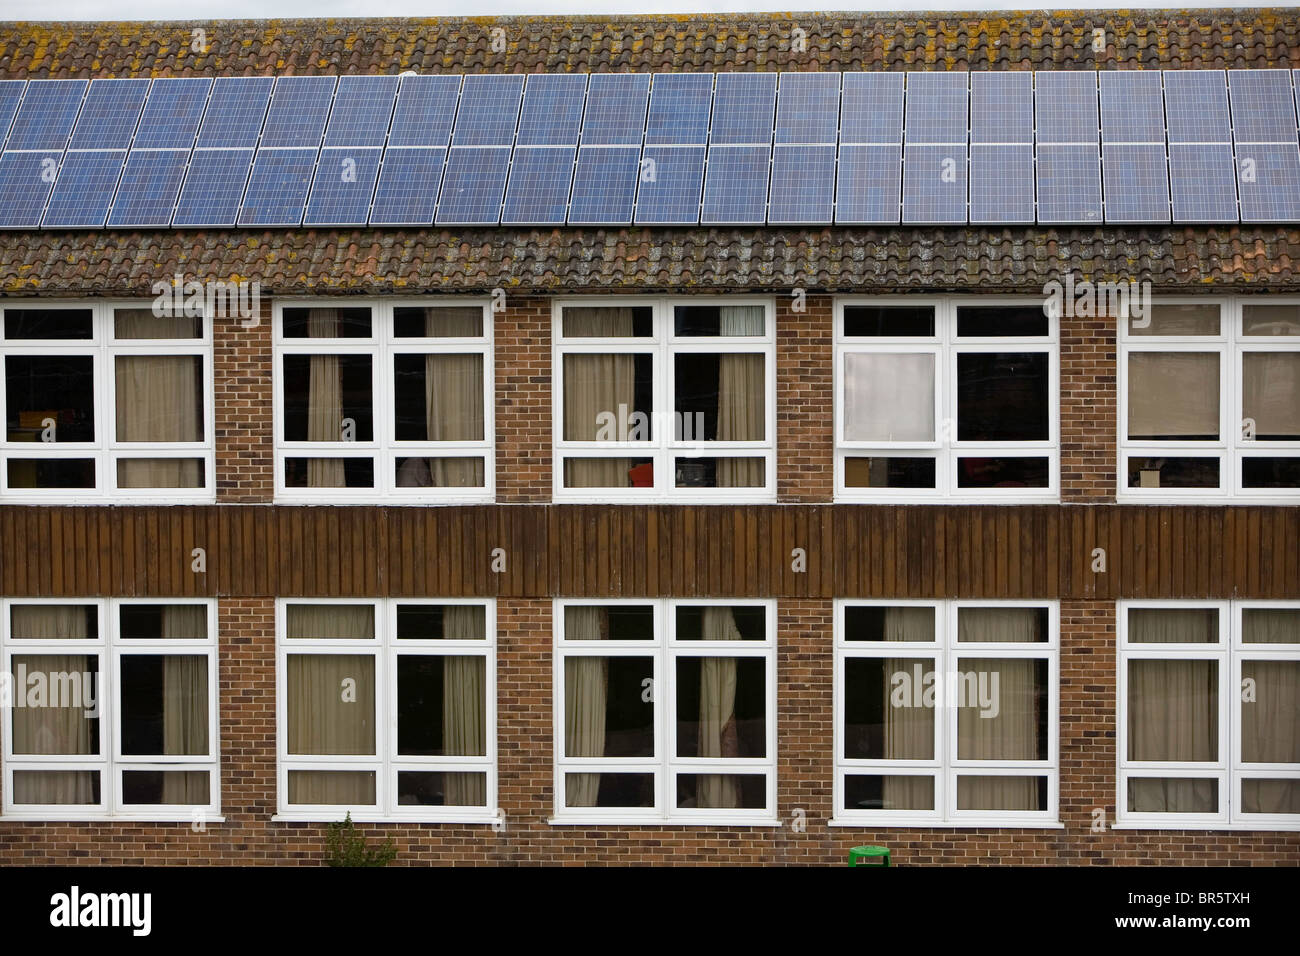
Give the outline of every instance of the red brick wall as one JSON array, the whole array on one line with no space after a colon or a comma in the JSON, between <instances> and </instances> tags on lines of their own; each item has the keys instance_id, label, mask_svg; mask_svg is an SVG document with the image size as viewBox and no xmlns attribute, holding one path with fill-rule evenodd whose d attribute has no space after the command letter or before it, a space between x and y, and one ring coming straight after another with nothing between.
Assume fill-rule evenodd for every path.
<instances>
[{"instance_id":1,"label":"red brick wall","mask_svg":"<svg viewBox=\"0 0 1300 956\"><path fill-rule=\"evenodd\" d=\"M1114 501L1116 485L1117 435L1117 377L1116 318L1084 318L1067 316L1060 321L1060 392L1061 498L1066 503L1106 503Z\"/></svg>"},{"instance_id":2,"label":"red brick wall","mask_svg":"<svg viewBox=\"0 0 1300 956\"><path fill-rule=\"evenodd\" d=\"M272 501L274 490L272 353L272 305L269 298L262 298L259 324L245 328L236 318L216 319L214 330L214 390L215 446L217 499L219 503L251 503Z\"/></svg>"},{"instance_id":3,"label":"red brick wall","mask_svg":"<svg viewBox=\"0 0 1300 956\"><path fill-rule=\"evenodd\" d=\"M507 297L505 311L494 313L496 450L497 500L503 503L547 502L551 498L552 435L551 298L512 295Z\"/></svg>"},{"instance_id":4,"label":"red brick wall","mask_svg":"<svg viewBox=\"0 0 1300 956\"><path fill-rule=\"evenodd\" d=\"M828 502L832 500L834 487L833 384L833 297L823 295L807 295L804 312L794 312L795 299L780 294L776 299L776 329L777 477L778 497L781 502Z\"/></svg>"}]
</instances>

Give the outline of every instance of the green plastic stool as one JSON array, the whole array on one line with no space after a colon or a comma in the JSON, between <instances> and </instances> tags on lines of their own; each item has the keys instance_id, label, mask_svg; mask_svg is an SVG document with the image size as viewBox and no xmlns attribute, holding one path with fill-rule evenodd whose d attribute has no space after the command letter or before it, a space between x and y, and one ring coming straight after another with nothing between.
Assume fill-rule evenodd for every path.
<instances>
[{"instance_id":1,"label":"green plastic stool","mask_svg":"<svg viewBox=\"0 0 1300 956\"><path fill-rule=\"evenodd\" d=\"M864 866L883 867L890 867L890 852L888 848L877 846L860 846L851 848L849 852L848 863L850 867ZM871 863L865 861L878 858L880 862Z\"/></svg>"}]
</instances>

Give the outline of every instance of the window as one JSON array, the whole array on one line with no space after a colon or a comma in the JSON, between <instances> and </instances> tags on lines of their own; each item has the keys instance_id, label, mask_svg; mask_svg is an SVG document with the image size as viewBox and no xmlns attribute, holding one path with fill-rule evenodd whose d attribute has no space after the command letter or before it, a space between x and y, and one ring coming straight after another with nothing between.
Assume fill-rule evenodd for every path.
<instances>
[{"instance_id":1,"label":"window","mask_svg":"<svg viewBox=\"0 0 1300 956\"><path fill-rule=\"evenodd\" d=\"M555 602L556 822L775 822L775 607L772 601L567 600Z\"/></svg>"},{"instance_id":2,"label":"window","mask_svg":"<svg viewBox=\"0 0 1300 956\"><path fill-rule=\"evenodd\" d=\"M774 337L771 301L731 299L567 301L556 305L554 436L556 444L555 493L556 499L620 501L666 499L773 501L774 497Z\"/></svg>"},{"instance_id":3,"label":"window","mask_svg":"<svg viewBox=\"0 0 1300 956\"><path fill-rule=\"evenodd\" d=\"M835 361L836 495L842 501L924 501L944 497L989 500L1054 500L1058 495L1058 359L1055 324L1044 315L1041 301L1013 300L921 299L905 298L837 300Z\"/></svg>"},{"instance_id":4,"label":"window","mask_svg":"<svg viewBox=\"0 0 1300 956\"><path fill-rule=\"evenodd\" d=\"M290 301L276 302L277 496L280 500L375 500L380 496L429 502L492 500L494 487L491 312L482 300Z\"/></svg>"},{"instance_id":5,"label":"window","mask_svg":"<svg viewBox=\"0 0 1300 956\"><path fill-rule=\"evenodd\" d=\"M1119 735L1118 822L1125 825L1181 828L1192 826L1300 830L1300 603L1265 602L1164 601L1119 603L1120 651L1118 683Z\"/></svg>"},{"instance_id":6,"label":"window","mask_svg":"<svg viewBox=\"0 0 1300 956\"><path fill-rule=\"evenodd\" d=\"M1119 497L1123 500L1199 501L1229 497L1293 500L1300 494L1300 299L1207 299L1161 300L1152 304L1149 316L1128 319L1121 328L1121 404Z\"/></svg>"},{"instance_id":7,"label":"window","mask_svg":"<svg viewBox=\"0 0 1300 956\"><path fill-rule=\"evenodd\" d=\"M210 601L141 599L72 601L17 598L3 601L3 664L13 705L3 707L4 815L27 819L78 820L108 817L159 820L214 819L220 812L216 678L215 604Z\"/></svg>"},{"instance_id":8,"label":"window","mask_svg":"<svg viewBox=\"0 0 1300 956\"><path fill-rule=\"evenodd\" d=\"M1058 824L1058 608L1054 602L895 601L839 601L836 606L835 745L835 821L855 825L950 825L1051 826Z\"/></svg>"},{"instance_id":9,"label":"window","mask_svg":"<svg viewBox=\"0 0 1300 956\"><path fill-rule=\"evenodd\" d=\"M0 448L0 494L11 500L72 502L108 499L157 502L162 491L169 501L207 502L214 499L210 324L205 318L155 314L154 303L14 303L0 305L3 324L0 340L5 431Z\"/></svg>"},{"instance_id":10,"label":"window","mask_svg":"<svg viewBox=\"0 0 1300 956\"><path fill-rule=\"evenodd\" d=\"M279 815L294 820L339 820L348 812L357 820L410 819L438 822L491 822L496 807L495 610L492 601L435 599L381 601L315 599L278 601Z\"/></svg>"}]
</instances>

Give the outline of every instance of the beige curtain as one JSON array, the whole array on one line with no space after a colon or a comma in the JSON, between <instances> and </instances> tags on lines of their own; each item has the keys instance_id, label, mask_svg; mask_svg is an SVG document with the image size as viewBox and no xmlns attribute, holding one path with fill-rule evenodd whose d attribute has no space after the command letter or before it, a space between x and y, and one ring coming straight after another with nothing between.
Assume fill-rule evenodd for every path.
<instances>
[{"instance_id":1,"label":"beige curtain","mask_svg":"<svg viewBox=\"0 0 1300 956\"><path fill-rule=\"evenodd\" d=\"M635 408L635 360L632 354L566 354L564 358L564 439L574 441L595 441L599 429L597 415L610 412L621 425L620 405L629 418ZM565 312L564 329L567 336L626 337L634 332L634 314L631 308L586 308ZM630 487L630 459L624 458L568 459L565 465L565 480L568 487Z\"/></svg>"},{"instance_id":2,"label":"beige curtain","mask_svg":"<svg viewBox=\"0 0 1300 956\"><path fill-rule=\"evenodd\" d=\"M1243 611L1243 643L1281 643L1300 644L1300 610L1283 608L1248 608Z\"/></svg>"},{"instance_id":3,"label":"beige curtain","mask_svg":"<svg viewBox=\"0 0 1300 956\"><path fill-rule=\"evenodd\" d=\"M426 358L425 388L426 394L427 437L428 441L482 441L484 427L483 362L480 354L428 354ZM436 458L429 461L432 485L440 487L481 487L483 483L483 461L478 458ZM426 316L426 335L471 336L481 334L481 314L476 310L447 310L452 314L431 310Z\"/></svg>"},{"instance_id":4,"label":"beige curtain","mask_svg":"<svg viewBox=\"0 0 1300 956\"><path fill-rule=\"evenodd\" d=\"M374 720L375 679L373 654L326 655L292 654L288 656L287 680L288 752L297 755L376 755ZM373 776L368 774L323 771L299 774L297 785L291 788L291 802L310 804L364 804L373 802ZM345 680L355 681L355 701L344 700Z\"/></svg>"},{"instance_id":5,"label":"beige curtain","mask_svg":"<svg viewBox=\"0 0 1300 956\"><path fill-rule=\"evenodd\" d=\"M343 414L340 357L336 355L311 355L309 366L309 379L307 440L315 442L336 442L341 439ZM345 483L344 460L336 458L310 458L308 462L308 487L343 487ZM308 326L309 336L313 338L337 338L341 333L339 310L334 308L314 308L309 311Z\"/></svg>"},{"instance_id":6,"label":"beige curtain","mask_svg":"<svg viewBox=\"0 0 1300 956\"><path fill-rule=\"evenodd\" d=\"M764 357L760 353L719 355L719 396L717 441L761 441L765 436L765 408ZM764 461L760 458L720 458L716 465L717 487L762 487L764 483ZM737 306L720 308L720 336L763 335L764 310L759 306Z\"/></svg>"},{"instance_id":7,"label":"beige curtain","mask_svg":"<svg viewBox=\"0 0 1300 956\"><path fill-rule=\"evenodd\" d=\"M1284 436L1288 440L1300 439L1300 352L1249 352L1243 354L1243 416L1256 420L1255 434L1260 435Z\"/></svg>"},{"instance_id":8,"label":"beige curtain","mask_svg":"<svg viewBox=\"0 0 1300 956\"><path fill-rule=\"evenodd\" d=\"M900 673L912 674L914 665L920 663L923 671L934 668L934 659L889 658L884 660L884 759L932 759L934 755L934 707L894 707L891 699L892 675ZM934 612L931 607L886 607L884 615L884 639L893 642L930 642L934 640ZM932 776L893 775L883 777L883 808L911 810L934 809L934 782Z\"/></svg>"},{"instance_id":9,"label":"beige curtain","mask_svg":"<svg viewBox=\"0 0 1300 956\"><path fill-rule=\"evenodd\" d=\"M603 757L605 752L606 718L608 686L608 657L565 656L565 753L567 757ZM567 606L564 615L565 640L604 640L608 634L608 616L605 608L598 606ZM572 807L591 807L597 805L600 783L600 773L568 773L565 778L565 805Z\"/></svg>"},{"instance_id":10,"label":"beige curtain","mask_svg":"<svg viewBox=\"0 0 1300 956\"><path fill-rule=\"evenodd\" d=\"M325 605L307 604L291 604L286 609L286 633L289 640L369 640L374 638L374 607L369 605L331 604Z\"/></svg>"},{"instance_id":11,"label":"beige curtain","mask_svg":"<svg viewBox=\"0 0 1300 956\"><path fill-rule=\"evenodd\" d=\"M700 662L700 703L697 755L702 758L735 758L739 754L735 709L737 682L737 659L723 657L705 657ZM735 808L739 803L739 794L735 775L701 774L697 776L697 806L701 808ZM723 606L708 606L703 609L701 635L704 641L738 641L742 639L730 608Z\"/></svg>"},{"instance_id":12,"label":"beige curtain","mask_svg":"<svg viewBox=\"0 0 1300 956\"><path fill-rule=\"evenodd\" d=\"M1243 763L1269 763L1300 764L1300 661L1247 660L1242 662L1242 678L1254 681L1255 700L1241 702L1241 749ZM1246 812L1283 813L1300 812L1300 782L1292 780L1262 780L1243 779L1243 808Z\"/></svg>"},{"instance_id":13,"label":"beige curtain","mask_svg":"<svg viewBox=\"0 0 1300 956\"><path fill-rule=\"evenodd\" d=\"M1131 608L1128 612L1129 642L1136 643L1214 643L1218 640L1218 613L1215 609L1195 608Z\"/></svg>"},{"instance_id":14,"label":"beige curtain","mask_svg":"<svg viewBox=\"0 0 1300 956\"><path fill-rule=\"evenodd\" d=\"M203 439L202 421L201 360L193 356L117 356L115 361L116 433L119 442L197 442ZM137 458L118 461L118 484L125 488L167 488L196 487L201 484L201 463L198 459Z\"/></svg>"},{"instance_id":15,"label":"beige curtain","mask_svg":"<svg viewBox=\"0 0 1300 956\"><path fill-rule=\"evenodd\" d=\"M173 315L156 316L151 308L135 309L125 309L119 308L114 310L114 326L115 336L120 339L189 339L201 337L202 318Z\"/></svg>"},{"instance_id":16,"label":"beige curtain","mask_svg":"<svg viewBox=\"0 0 1300 956\"><path fill-rule=\"evenodd\" d=\"M164 755L203 755L208 753L208 688L207 657L198 655L169 655L164 658ZM206 608L195 605L174 605L163 608L162 635L164 639L194 638L206 634ZM206 774L171 772L164 774L163 802L167 804L194 804L209 802Z\"/></svg>"},{"instance_id":17,"label":"beige curtain","mask_svg":"<svg viewBox=\"0 0 1300 956\"><path fill-rule=\"evenodd\" d=\"M1144 439L1219 434L1219 353L1172 352L1133 352L1129 354L1128 417L1128 435L1130 439Z\"/></svg>"},{"instance_id":18,"label":"beige curtain","mask_svg":"<svg viewBox=\"0 0 1300 956\"><path fill-rule=\"evenodd\" d=\"M11 622L11 634L14 638L29 639L86 639L89 635L87 624L87 610L86 606L70 605L15 605L10 606Z\"/></svg>"},{"instance_id":19,"label":"beige curtain","mask_svg":"<svg viewBox=\"0 0 1300 956\"><path fill-rule=\"evenodd\" d=\"M450 756L486 756L486 687L485 658L478 656L445 656L443 660L444 671L443 706L443 752ZM486 780L483 774L447 772L445 776L445 804L455 806L484 806L486 802ZM479 627L478 607L466 605L450 605L444 608L444 632L451 634L471 633Z\"/></svg>"}]
</instances>

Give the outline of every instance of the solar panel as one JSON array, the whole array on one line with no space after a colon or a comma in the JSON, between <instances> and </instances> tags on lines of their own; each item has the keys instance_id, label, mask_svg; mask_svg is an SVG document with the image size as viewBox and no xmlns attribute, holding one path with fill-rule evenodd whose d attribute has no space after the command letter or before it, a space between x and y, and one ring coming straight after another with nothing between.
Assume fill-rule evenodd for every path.
<instances>
[{"instance_id":1,"label":"solar panel","mask_svg":"<svg viewBox=\"0 0 1300 956\"><path fill-rule=\"evenodd\" d=\"M516 142L516 146L576 146L582 122L584 100L587 78L581 74L535 74L528 76L523 97Z\"/></svg>"},{"instance_id":2,"label":"solar panel","mask_svg":"<svg viewBox=\"0 0 1300 956\"><path fill-rule=\"evenodd\" d=\"M89 86L68 149L124 149L130 146L150 84L148 79L95 79Z\"/></svg>"},{"instance_id":3,"label":"solar panel","mask_svg":"<svg viewBox=\"0 0 1300 956\"><path fill-rule=\"evenodd\" d=\"M213 83L212 79L187 77L164 77L152 81L131 149L192 149L196 136Z\"/></svg>"},{"instance_id":4,"label":"solar panel","mask_svg":"<svg viewBox=\"0 0 1300 956\"><path fill-rule=\"evenodd\" d=\"M5 145L7 151L22 150L63 151L67 146L88 82L84 80L30 80Z\"/></svg>"},{"instance_id":5,"label":"solar panel","mask_svg":"<svg viewBox=\"0 0 1300 956\"><path fill-rule=\"evenodd\" d=\"M978 223L1032 223L1034 219L1033 97L1032 72L973 72L971 80L970 221Z\"/></svg>"},{"instance_id":6,"label":"solar panel","mask_svg":"<svg viewBox=\"0 0 1300 956\"><path fill-rule=\"evenodd\" d=\"M835 221L839 223L886 224L899 222L901 205L901 161L903 125L904 73L844 73L842 83L841 127L836 188Z\"/></svg>"},{"instance_id":7,"label":"solar panel","mask_svg":"<svg viewBox=\"0 0 1300 956\"><path fill-rule=\"evenodd\" d=\"M776 115L775 140L776 144L835 144L837 140L840 93L840 75L835 73L782 73L779 79Z\"/></svg>"},{"instance_id":8,"label":"solar panel","mask_svg":"<svg viewBox=\"0 0 1300 956\"><path fill-rule=\"evenodd\" d=\"M1100 85L1103 188L1105 217L1108 222L1168 222L1170 217L1168 172L1165 145L1164 113L1161 76L1158 71L1105 71L1099 74Z\"/></svg>"},{"instance_id":9,"label":"solar panel","mask_svg":"<svg viewBox=\"0 0 1300 956\"><path fill-rule=\"evenodd\" d=\"M1300 146L1297 142L1296 104L1289 70L1229 70L1228 81L1234 137L1237 179L1242 222L1300 221Z\"/></svg>"},{"instance_id":10,"label":"solar panel","mask_svg":"<svg viewBox=\"0 0 1300 956\"><path fill-rule=\"evenodd\" d=\"M835 162L839 115L840 77L834 73L783 73L779 80L771 189L767 221L774 223L826 223L832 219L835 187Z\"/></svg>"},{"instance_id":11,"label":"solar panel","mask_svg":"<svg viewBox=\"0 0 1300 956\"><path fill-rule=\"evenodd\" d=\"M1099 141L1099 117L1096 73L1089 71L1060 71L1035 73L1036 176L1038 221L1044 223L1086 223L1102 221L1102 198Z\"/></svg>"},{"instance_id":12,"label":"solar panel","mask_svg":"<svg viewBox=\"0 0 1300 956\"><path fill-rule=\"evenodd\" d=\"M635 220L638 224L693 224L699 222L703 177L713 91L713 76L709 74L678 73L653 75L646 124L646 134L637 192Z\"/></svg>"},{"instance_id":13,"label":"solar panel","mask_svg":"<svg viewBox=\"0 0 1300 956\"><path fill-rule=\"evenodd\" d=\"M258 148L319 148L335 89L336 78L327 76L286 76L277 79Z\"/></svg>"},{"instance_id":14,"label":"solar panel","mask_svg":"<svg viewBox=\"0 0 1300 956\"><path fill-rule=\"evenodd\" d=\"M1168 140L1171 200L1174 222L1213 222L1236 221L1238 214L1230 116L1225 72L1217 70L1188 70L1164 72L1165 110Z\"/></svg>"},{"instance_id":15,"label":"solar panel","mask_svg":"<svg viewBox=\"0 0 1300 956\"><path fill-rule=\"evenodd\" d=\"M433 223L447 149L443 148L422 147L394 148L390 146L385 152L370 214L370 225L429 225Z\"/></svg>"},{"instance_id":16,"label":"solar panel","mask_svg":"<svg viewBox=\"0 0 1300 956\"><path fill-rule=\"evenodd\" d=\"M581 130L581 145L585 147L594 145L613 146L641 146L646 120L647 104L651 79L649 74L592 74L589 79ZM707 99L705 109L707 116Z\"/></svg>"},{"instance_id":17,"label":"solar panel","mask_svg":"<svg viewBox=\"0 0 1300 956\"><path fill-rule=\"evenodd\" d=\"M452 147L446 159L436 217L437 224L462 225L495 225L499 222L524 85L524 77L520 75L478 75L465 77L451 140Z\"/></svg>"},{"instance_id":18,"label":"solar panel","mask_svg":"<svg viewBox=\"0 0 1300 956\"><path fill-rule=\"evenodd\" d=\"M649 74L594 74L589 79L580 142L569 205L568 221L573 224L627 224L631 223L641 156L641 145L646 118L650 79Z\"/></svg>"},{"instance_id":19,"label":"solar panel","mask_svg":"<svg viewBox=\"0 0 1300 956\"><path fill-rule=\"evenodd\" d=\"M133 149L129 155L115 194L107 222L108 227L165 227L170 224L190 156L189 150L171 149Z\"/></svg>"},{"instance_id":20,"label":"solar panel","mask_svg":"<svg viewBox=\"0 0 1300 956\"><path fill-rule=\"evenodd\" d=\"M0 228L32 228L38 225L50 193L61 156L59 152L31 151L6 151L0 159Z\"/></svg>"},{"instance_id":21,"label":"solar panel","mask_svg":"<svg viewBox=\"0 0 1300 956\"><path fill-rule=\"evenodd\" d=\"M770 73L718 74L707 159L701 222L705 224L763 224L766 218L777 75Z\"/></svg>"},{"instance_id":22,"label":"solar panel","mask_svg":"<svg viewBox=\"0 0 1300 956\"><path fill-rule=\"evenodd\" d=\"M80 150L67 152L58 174L58 178L42 221L42 226L55 228L64 227L98 228L104 225L112 198L127 155L126 150Z\"/></svg>"},{"instance_id":23,"label":"solar panel","mask_svg":"<svg viewBox=\"0 0 1300 956\"><path fill-rule=\"evenodd\" d=\"M1296 110L1290 72L1282 69L1228 70L1228 77L1232 121L1235 138L1238 143L1270 143L1287 142L1296 139Z\"/></svg>"},{"instance_id":24,"label":"solar panel","mask_svg":"<svg viewBox=\"0 0 1300 956\"><path fill-rule=\"evenodd\" d=\"M312 148L278 149L258 149L239 214L238 224L253 226L288 226L302 224L304 208L318 156L318 150Z\"/></svg>"},{"instance_id":25,"label":"solar panel","mask_svg":"<svg viewBox=\"0 0 1300 956\"><path fill-rule=\"evenodd\" d=\"M452 140L452 146L513 146L525 77L521 75L474 75L465 77L460 98Z\"/></svg>"},{"instance_id":26,"label":"solar panel","mask_svg":"<svg viewBox=\"0 0 1300 956\"><path fill-rule=\"evenodd\" d=\"M382 147L385 143L393 114L399 79L394 76L344 76L339 79L336 95L325 130L323 147Z\"/></svg>"},{"instance_id":27,"label":"solar panel","mask_svg":"<svg viewBox=\"0 0 1300 956\"><path fill-rule=\"evenodd\" d=\"M976 144L1033 144L1033 74L1025 71L1003 72L981 72L971 73L971 143Z\"/></svg>"},{"instance_id":28,"label":"solar panel","mask_svg":"<svg viewBox=\"0 0 1300 956\"><path fill-rule=\"evenodd\" d=\"M906 76L905 117L905 140L907 144L930 145L966 145L968 126L968 73L908 72Z\"/></svg>"},{"instance_id":29,"label":"solar panel","mask_svg":"<svg viewBox=\"0 0 1300 956\"><path fill-rule=\"evenodd\" d=\"M1231 143L1232 137L1227 93L1226 74L1220 70L1178 70L1163 72L1166 123L1169 143Z\"/></svg>"},{"instance_id":30,"label":"solar panel","mask_svg":"<svg viewBox=\"0 0 1300 956\"><path fill-rule=\"evenodd\" d=\"M194 149L177 204L172 226L230 227L235 225L255 152L251 149Z\"/></svg>"},{"instance_id":31,"label":"solar panel","mask_svg":"<svg viewBox=\"0 0 1300 956\"><path fill-rule=\"evenodd\" d=\"M0 80L0 149L8 136L9 130L19 105L26 83L22 80Z\"/></svg>"},{"instance_id":32,"label":"solar panel","mask_svg":"<svg viewBox=\"0 0 1300 956\"><path fill-rule=\"evenodd\" d=\"M400 76L400 85L388 140L388 147L446 147L451 136L461 84L461 76Z\"/></svg>"},{"instance_id":33,"label":"solar panel","mask_svg":"<svg viewBox=\"0 0 1300 956\"><path fill-rule=\"evenodd\" d=\"M1100 123L1102 143L1147 144L1164 142L1164 113L1161 72L1157 71L1103 71L1099 73L1100 89Z\"/></svg>"},{"instance_id":34,"label":"solar panel","mask_svg":"<svg viewBox=\"0 0 1300 956\"><path fill-rule=\"evenodd\" d=\"M383 150L378 147L327 147L321 150L303 220L303 225L314 226L337 225L365 225L368 221L371 203L375 190Z\"/></svg>"},{"instance_id":35,"label":"solar panel","mask_svg":"<svg viewBox=\"0 0 1300 956\"><path fill-rule=\"evenodd\" d=\"M903 160L903 221L913 223L963 223L967 221L967 187L968 77L966 73L908 72L906 80L905 103L905 134Z\"/></svg>"},{"instance_id":36,"label":"solar panel","mask_svg":"<svg viewBox=\"0 0 1300 956\"><path fill-rule=\"evenodd\" d=\"M271 77L220 77L215 80L195 145L196 148L255 148L261 134L274 82Z\"/></svg>"},{"instance_id":37,"label":"solar panel","mask_svg":"<svg viewBox=\"0 0 1300 956\"><path fill-rule=\"evenodd\" d=\"M708 140L709 124L713 92L713 75L698 73L659 73L653 75L646 125L646 143L653 145L705 145Z\"/></svg>"},{"instance_id":38,"label":"solar panel","mask_svg":"<svg viewBox=\"0 0 1300 956\"><path fill-rule=\"evenodd\" d=\"M840 143L853 145L902 144L904 85L904 73L869 73L844 73L843 78Z\"/></svg>"},{"instance_id":39,"label":"solar panel","mask_svg":"<svg viewBox=\"0 0 1300 956\"><path fill-rule=\"evenodd\" d=\"M587 78L577 74L530 75L525 86L515 149L511 162L501 219L503 224L562 224L566 221L568 201L573 178L577 142L581 127Z\"/></svg>"}]
</instances>

